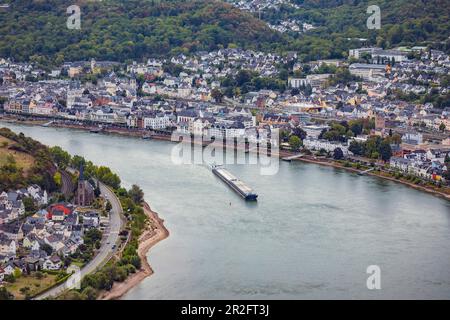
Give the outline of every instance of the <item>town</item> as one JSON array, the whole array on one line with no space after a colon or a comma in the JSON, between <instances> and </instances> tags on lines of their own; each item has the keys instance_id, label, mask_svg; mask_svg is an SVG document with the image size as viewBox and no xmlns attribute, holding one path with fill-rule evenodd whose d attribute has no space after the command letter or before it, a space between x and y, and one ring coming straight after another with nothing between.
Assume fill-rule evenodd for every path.
<instances>
[{"instance_id":1,"label":"town","mask_svg":"<svg viewBox=\"0 0 450 320\"><path fill-rule=\"evenodd\" d=\"M33 185L17 190L5 190L0 192L0 283L8 289L18 298L29 299L59 283L64 282L72 274L69 270L73 266L80 268L91 260L100 247L103 233L109 224L109 210L106 200L99 197L99 191L97 186L83 177L82 172L78 178L78 185L72 201L58 201L57 195L49 195L47 191L37 185Z\"/></svg>"},{"instance_id":2,"label":"town","mask_svg":"<svg viewBox=\"0 0 450 320\"><path fill-rule=\"evenodd\" d=\"M16 63L2 58L0 66L1 84L0 91L5 119L41 119L48 125L76 126L89 128L94 132L111 129L137 133L145 139L154 135L168 135L175 131L219 138L246 138L258 143L258 130L281 130L281 149L294 152L302 150L317 156L350 161L356 165L379 166L396 176L407 176L410 181L427 181L439 186L448 184L450 110L448 97L450 57L443 52L422 47L400 48L389 50L370 47L351 49L346 60L323 60L302 62L294 51L281 55L231 48L208 52L199 52L189 56L182 54L167 58L122 64L111 61L89 61L65 62L58 68L45 70L32 64Z\"/></svg>"}]
</instances>

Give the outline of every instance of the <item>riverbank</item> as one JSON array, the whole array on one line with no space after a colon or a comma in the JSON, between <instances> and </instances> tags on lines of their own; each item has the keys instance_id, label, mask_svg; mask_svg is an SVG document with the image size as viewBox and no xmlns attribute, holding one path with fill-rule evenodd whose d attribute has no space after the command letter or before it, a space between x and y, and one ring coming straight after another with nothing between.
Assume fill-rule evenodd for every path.
<instances>
[{"instance_id":1,"label":"riverbank","mask_svg":"<svg viewBox=\"0 0 450 320\"><path fill-rule=\"evenodd\" d=\"M434 195L440 197L450 200L450 187L441 187L442 190L438 190L437 187L418 185L400 178L398 179L392 176L386 171L379 171L375 170L373 171L364 173L364 175L368 175L391 181L396 182L415 189L421 191L429 193ZM341 169L354 173L360 174L368 168L358 169L354 167L350 166L345 166L344 164L328 158L309 155L304 155L304 156L290 160L293 161L299 161ZM280 150L279 157L282 158L288 157L293 155L292 152Z\"/></svg>"},{"instance_id":2,"label":"riverbank","mask_svg":"<svg viewBox=\"0 0 450 320\"><path fill-rule=\"evenodd\" d=\"M428 186L418 185L411 182L400 179L396 179L395 177L389 176L387 172L379 171L366 172L365 175L368 175L391 181L402 184L420 191L422 191L450 200L450 189L447 187L441 187L445 190L437 190ZM307 157L303 157L292 160L293 161L299 161L322 165L336 168L359 174L365 170L348 167L344 165L331 160L326 159L320 160Z\"/></svg>"},{"instance_id":3,"label":"riverbank","mask_svg":"<svg viewBox=\"0 0 450 320\"><path fill-rule=\"evenodd\" d=\"M164 225L164 220L159 217L157 213L153 211L147 203L144 203L144 211L148 218L147 227L139 238L138 254L141 260L142 267L129 277L123 282L115 282L111 290L110 291L106 291L99 295L98 300L113 300L121 298L121 297L147 277L153 274L154 272L149 263L147 257L149 250L155 245L169 236L169 232Z\"/></svg>"},{"instance_id":4,"label":"riverbank","mask_svg":"<svg viewBox=\"0 0 450 320\"><path fill-rule=\"evenodd\" d=\"M450 200L450 188L445 187L445 190L438 190L429 186L418 185L407 181L390 176L385 172L372 171L365 174L399 183L417 190L422 191ZM299 161L332 167L346 170L355 173L360 173L364 171L353 167L347 167L342 164L330 159L320 158L306 155L302 157L291 160L294 161ZM138 138L142 138L144 132L138 130L134 130L114 128L105 128L100 132L103 133L124 136ZM2 121L26 125L41 125L47 121L27 119L19 121L18 118L13 115L7 115L0 119ZM91 126L84 126L66 123L55 122L50 125L52 127L73 129L85 131L89 131L97 127ZM170 135L156 135L151 135L151 139L173 142ZM278 154L271 154L274 156L282 158L291 156L295 154L289 151L280 150ZM213 145L221 146L221 144L213 142ZM257 153L257 150L251 150L250 153ZM193 140L192 143L196 144L197 142ZM239 147L235 146L235 149L240 149Z\"/></svg>"}]
</instances>

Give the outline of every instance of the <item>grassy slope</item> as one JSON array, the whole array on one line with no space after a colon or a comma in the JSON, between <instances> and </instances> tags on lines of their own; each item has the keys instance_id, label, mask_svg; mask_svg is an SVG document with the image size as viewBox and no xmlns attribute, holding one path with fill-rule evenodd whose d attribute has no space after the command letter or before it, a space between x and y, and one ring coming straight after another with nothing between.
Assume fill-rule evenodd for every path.
<instances>
[{"instance_id":1,"label":"grassy slope","mask_svg":"<svg viewBox=\"0 0 450 320\"><path fill-rule=\"evenodd\" d=\"M25 173L33 166L34 162L34 158L29 154L9 149L9 147L14 146L15 142L0 135L0 166L5 165L8 161L8 157L13 156L15 160L18 167L23 169ZM3 146L4 143L7 143L7 145Z\"/></svg>"}]
</instances>

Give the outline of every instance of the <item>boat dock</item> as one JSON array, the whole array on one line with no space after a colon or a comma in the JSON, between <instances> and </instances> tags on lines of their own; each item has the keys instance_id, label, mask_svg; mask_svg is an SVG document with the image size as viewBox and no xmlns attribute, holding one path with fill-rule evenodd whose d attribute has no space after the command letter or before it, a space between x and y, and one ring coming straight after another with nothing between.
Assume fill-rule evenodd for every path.
<instances>
[{"instance_id":1,"label":"boat dock","mask_svg":"<svg viewBox=\"0 0 450 320\"><path fill-rule=\"evenodd\" d=\"M212 166L212 172L222 180L247 201L256 201L258 196L253 190L242 181L237 178L225 169L219 166Z\"/></svg>"},{"instance_id":2,"label":"boat dock","mask_svg":"<svg viewBox=\"0 0 450 320\"><path fill-rule=\"evenodd\" d=\"M104 131L104 130L103 126L97 126L99 127L94 127L90 129L90 133L99 133Z\"/></svg>"},{"instance_id":3,"label":"boat dock","mask_svg":"<svg viewBox=\"0 0 450 320\"><path fill-rule=\"evenodd\" d=\"M298 154L287 157L282 158L283 161L287 161L289 162L296 159L303 157L304 155L305 154L301 153L299 154Z\"/></svg>"},{"instance_id":4,"label":"boat dock","mask_svg":"<svg viewBox=\"0 0 450 320\"><path fill-rule=\"evenodd\" d=\"M50 121L44 124L42 124L42 127L48 127L54 123L53 119L52 121Z\"/></svg>"},{"instance_id":5,"label":"boat dock","mask_svg":"<svg viewBox=\"0 0 450 320\"><path fill-rule=\"evenodd\" d=\"M358 175L365 175L370 172L375 170L375 168L370 168L364 171L359 172Z\"/></svg>"}]
</instances>

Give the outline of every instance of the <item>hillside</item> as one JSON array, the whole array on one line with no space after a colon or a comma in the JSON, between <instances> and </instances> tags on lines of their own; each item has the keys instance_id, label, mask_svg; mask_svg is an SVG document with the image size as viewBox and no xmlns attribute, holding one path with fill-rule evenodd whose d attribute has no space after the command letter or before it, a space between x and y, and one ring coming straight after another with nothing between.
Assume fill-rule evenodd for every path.
<instances>
[{"instance_id":1,"label":"hillside","mask_svg":"<svg viewBox=\"0 0 450 320\"><path fill-rule=\"evenodd\" d=\"M52 62L57 64L63 61L85 60L92 58L107 60L141 59L151 56L159 56L173 53L203 50L212 50L232 44L245 47L263 49L281 41L280 35L269 29L265 23L223 2L203 0L186 1L180 0L137 0L121 1L117 0L95 1L80 0L72 2L53 0L21 0L10 2L10 8L0 11L0 57L12 57L19 61L33 60L45 64ZM81 11L81 30L69 30L66 26L67 18L66 7L74 3L79 4Z\"/></svg>"},{"instance_id":2,"label":"hillside","mask_svg":"<svg viewBox=\"0 0 450 320\"><path fill-rule=\"evenodd\" d=\"M18 61L35 61L42 66L59 65L64 61L86 60L90 59L123 61L130 60L141 60L149 57L216 49L231 46L281 52L291 50L299 52L302 60L346 57L348 49L366 45L375 45L388 48L404 45L430 45L434 48L448 51L450 47L448 37L450 33L450 2L446 0L412 1L406 0L380 0L376 2L381 8L381 30L368 30L366 26L367 8L373 1L365 0L290 0L300 8L284 5L278 9L265 10L261 13L263 21L256 18L257 14L241 10L221 1L197 0L106 0L102 1L84 0L72 1L50 0L11 0L9 9L0 9L0 57L10 57ZM316 28L306 33L279 33L269 28L265 22L275 23L287 19L295 19L313 24ZM71 30L66 27L68 15L65 9L74 2L81 7L81 30ZM368 40L359 41L360 37Z\"/></svg>"},{"instance_id":3,"label":"hillside","mask_svg":"<svg viewBox=\"0 0 450 320\"><path fill-rule=\"evenodd\" d=\"M27 153L15 150L17 144L13 141L2 136L0 136L0 167L4 166L11 162L15 162L19 169L23 170L23 171L26 176L28 172L34 164L34 158Z\"/></svg>"},{"instance_id":4,"label":"hillside","mask_svg":"<svg viewBox=\"0 0 450 320\"><path fill-rule=\"evenodd\" d=\"M300 9L294 9L290 6L283 6L278 10L269 10L263 13L263 19L272 22L288 19L297 19L304 22L312 23L317 28L304 35L295 35L296 40L290 40L290 47L300 52L306 59L329 58L345 57L348 48L354 48L363 45L374 45L386 48L390 48L405 45L430 45L434 48L449 51L450 47L449 37L450 33L450 2L446 0L411 1L407 0L380 0L376 1L366 0L290 0L294 3L300 5ZM381 10L381 30L367 30L366 22L368 17L367 6L377 4ZM368 41L359 41L358 38L364 38Z\"/></svg>"},{"instance_id":5,"label":"hillside","mask_svg":"<svg viewBox=\"0 0 450 320\"><path fill-rule=\"evenodd\" d=\"M50 151L47 147L38 142L26 137L22 134L18 135L6 128L0 128L0 191L4 190L15 189L26 187L31 184L37 184L43 188L50 191L54 191L57 187L54 181L53 176L55 169Z\"/></svg>"}]
</instances>

